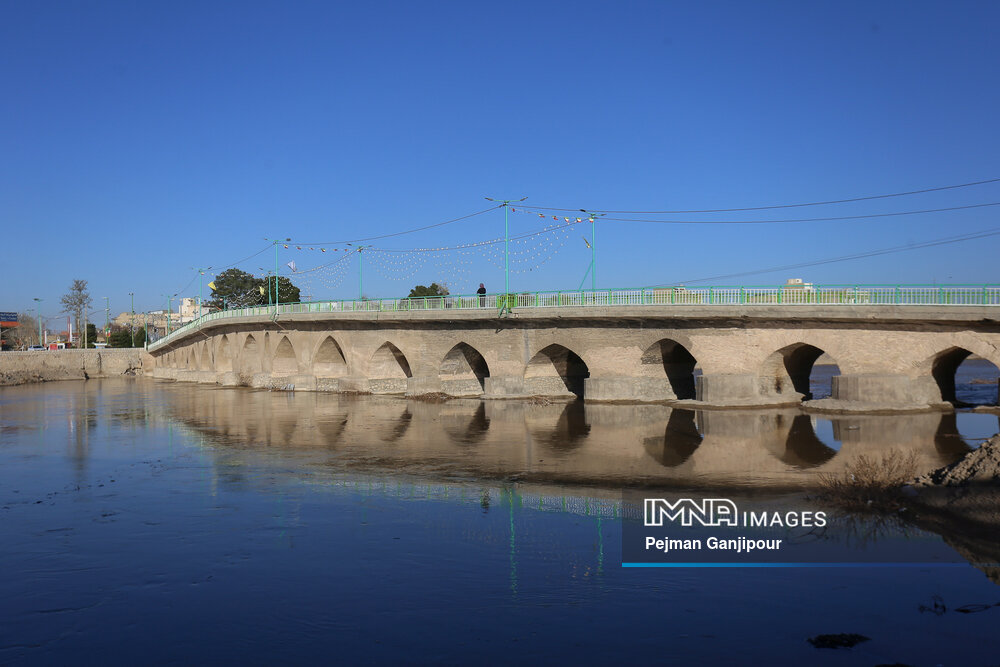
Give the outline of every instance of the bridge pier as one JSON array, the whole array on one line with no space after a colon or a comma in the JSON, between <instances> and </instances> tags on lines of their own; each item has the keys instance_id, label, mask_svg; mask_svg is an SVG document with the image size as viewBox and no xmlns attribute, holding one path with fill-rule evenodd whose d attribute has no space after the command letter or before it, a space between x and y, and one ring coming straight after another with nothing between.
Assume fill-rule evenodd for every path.
<instances>
[{"instance_id":1,"label":"bridge pier","mask_svg":"<svg viewBox=\"0 0 1000 667\"><path fill-rule=\"evenodd\" d=\"M877 374L836 375L832 379L831 399L811 402L813 407L836 409L836 402L851 404L864 404L874 407L883 407L887 409L912 409L935 405L943 405L940 391L932 376L914 378L903 375Z\"/></svg>"},{"instance_id":2,"label":"bridge pier","mask_svg":"<svg viewBox=\"0 0 1000 667\"><path fill-rule=\"evenodd\" d=\"M777 402L760 395L759 391L760 381L757 375L751 374L712 374L695 377L696 400L701 402L722 405L749 405L772 404ZM791 402L784 398L780 403Z\"/></svg>"},{"instance_id":3,"label":"bridge pier","mask_svg":"<svg viewBox=\"0 0 1000 667\"><path fill-rule=\"evenodd\" d=\"M405 396L417 396L429 394L442 393L442 383L440 379L436 374L432 376L417 376L406 378Z\"/></svg>"},{"instance_id":4,"label":"bridge pier","mask_svg":"<svg viewBox=\"0 0 1000 667\"><path fill-rule=\"evenodd\" d=\"M484 398L491 399L520 398L528 396L526 391L524 378L519 376L492 376L484 378Z\"/></svg>"},{"instance_id":5,"label":"bridge pier","mask_svg":"<svg viewBox=\"0 0 1000 667\"><path fill-rule=\"evenodd\" d=\"M618 401L641 402L654 402L678 399L667 378L632 377L603 377L597 378L591 377L584 380L584 398L588 401L600 401L609 402Z\"/></svg>"}]
</instances>

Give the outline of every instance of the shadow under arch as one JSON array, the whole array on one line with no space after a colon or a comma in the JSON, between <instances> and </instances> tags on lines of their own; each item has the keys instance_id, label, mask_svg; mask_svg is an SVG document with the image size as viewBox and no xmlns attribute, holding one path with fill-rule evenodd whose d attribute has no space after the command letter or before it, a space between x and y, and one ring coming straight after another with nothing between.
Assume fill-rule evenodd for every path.
<instances>
[{"instance_id":1,"label":"shadow under arch","mask_svg":"<svg viewBox=\"0 0 1000 667\"><path fill-rule=\"evenodd\" d=\"M233 363L231 345L228 336L224 334L220 340L216 357L215 370L220 373L231 372L233 369Z\"/></svg>"},{"instance_id":2,"label":"shadow under arch","mask_svg":"<svg viewBox=\"0 0 1000 667\"><path fill-rule=\"evenodd\" d=\"M812 419L809 415L799 414L794 417L785 441L783 451L777 455L782 462L795 468L804 469L820 466L835 457L839 452L825 443L817 436Z\"/></svg>"},{"instance_id":3,"label":"shadow under arch","mask_svg":"<svg viewBox=\"0 0 1000 667\"><path fill-rule=\"evenodd\" d=\"M955 376L958 368L966 358L972 354L968 349L953 347L936 354L931 367L932 376L940 391L942 400L953 404L957 402Z\"/></svg>"},{"instance_id":4,"label":"shadow under arch","mask_svg":"<svg viewBox=\"0 0 1000 667\"><path fill-rule=\"evenodd\" d=\"M702 443L703 436L697 425L697 414L694 410L682 409L675 409L671 412L663 437L653 437L645 438L643 445L644 449L649 456L665 467L676 467L686 462Z\"/></svg>"},{"instance_id":5,"label":"shadow under arch","mask_svg":"<svg viewBox=\"0 0 1000 667\"><path fill-rule=\"evenodd\" d=\"M340 378L348 375L348 369L346 359L342 349L335 339L328 335L322 341L313 359L313 373L316 377L331 378Z\"/></svg>"},{"instance_id":6,"label":"shadow under arch","mask_svg":"<svg viewBox=\"0 0 1000 667\"><path fill-rule=\"evenodd\" d=\"M765 386L762 386L763 393L780 396L788 396L794 393L802 394L803 400L813 400L813 394L810 384L810 378L817 360L826 352L820 348L810 344L799 342L781 348L770 355L764 362L760 376ZM839 375L839 367L833 364L836 368L834 375Z\"/></svg>"},{"instance_id":7,"label":"shadow under arch","mask_svg":"<svg viewBox=\"0 0 1000 667\"><path fill-rule=\"evenodd\" d=\"M262 372L262 363L260 351L260 346L254 336L250 333L245 340L240 355L240 374L248 379L254 374Z\"/></svg>"},{"instance_id":8,"label":"shadow under arch","mask_svg":"<svg viewBox=\"0 0 1000 667\"><path fill-rule=\"evenodd\" d=\"M372 393L381 394L404 393L407 387L407 379L413 376L407 359L400 349L390 342L385 342L374 352L369 362L369 386Z\"/></svg>"},{"instance_id":9,"label":"shadow under arch","mask_svg":"<svg viewBox=\"0 0 1000 667\"><path fill-rule=\"evenodd\" d=\"M211 349L207 341L203 341L200 345L200 370L207 371L211 371L214 367L214 362Z\"/></svg>"},{"instance_id":10,"label":"shadow under arch","mask_svg":"<svg viewBox=\"0 0 1000 667\"><path fill-rule=\"evenodd\" d=\"M524 375L526 391L530 394L542 396L564 396L573 395L580 399L584 398L584 380L590 376L589 369L581 357L568 348L558 344L553 344L544 348L534 355L528 363Z\"/></svg>"},{"instance_id":11,"label":"shadow under arch","mask_svg":"<svg viewBox=\"0 0 1000 667\"><path fill-rule=\"evenodd\" d=\"M439 371L439 378L442 384L442 392L453 395L479 395L483 393L485 386L485 378L490 376L489 368L482 354L467 343L461 342L452 347L442 361Z\"/></svg>"},{"instance_id":12,"label":"shadow under arch","mask_svg":"<svg viewBox=\"0 0 1000 667\"><path fill-rule=\"evenodd\" d=\"M696 399L695 370L698 361L683 344L671 339L661 339L646 349L641 358L640 364L662 367L673 392L677 399Z\"/></svg>"},{"instance_id":13,"label":"shadow under arch","mask_svg":"<svg viewBox=\"0 0 1000 667\"><path fill-rule=\"evenodd\" d=\"M287 336L283 336L276 347L272 362L272 373L276 375L292 375L298 373L298 363L294 349L290 341Z\"/></svg>"}]
</instances>

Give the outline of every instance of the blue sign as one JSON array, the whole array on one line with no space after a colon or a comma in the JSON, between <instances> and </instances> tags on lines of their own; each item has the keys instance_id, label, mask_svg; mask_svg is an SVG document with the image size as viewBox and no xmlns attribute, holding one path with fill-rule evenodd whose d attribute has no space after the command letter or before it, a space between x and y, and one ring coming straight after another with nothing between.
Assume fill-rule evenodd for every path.
<instances>
[{"instance_id":1,"label":"blue sign","mask_svg":"<svg viewBox=\"0 0 1000 667\"><path fill-rule=\"evenodd\" d=\"M18 322L18 314L15 312L0 312L0 321L5 322Z\"/></svg>"}]
</instances>

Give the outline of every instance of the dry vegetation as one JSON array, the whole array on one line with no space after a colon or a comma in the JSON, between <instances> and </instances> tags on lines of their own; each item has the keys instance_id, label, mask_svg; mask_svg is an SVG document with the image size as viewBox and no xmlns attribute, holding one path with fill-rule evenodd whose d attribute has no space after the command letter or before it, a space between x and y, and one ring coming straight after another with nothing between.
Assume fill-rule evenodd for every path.
<instances>
[{"instance_id":1,"label":"dry vegetation","mask_svg":"<svg viewBox=\"0 0 1000 667\"><path fill-rule=\"evenodd\" d=\"M918 468L917 455L911 451L891 450L877 455L861 455L847 467L845 472L838 474L825 474L820 477L820 498L852 511L874 511L895 510L902 504L904 485L916 476Z\"/></svg>"}]
</instances>

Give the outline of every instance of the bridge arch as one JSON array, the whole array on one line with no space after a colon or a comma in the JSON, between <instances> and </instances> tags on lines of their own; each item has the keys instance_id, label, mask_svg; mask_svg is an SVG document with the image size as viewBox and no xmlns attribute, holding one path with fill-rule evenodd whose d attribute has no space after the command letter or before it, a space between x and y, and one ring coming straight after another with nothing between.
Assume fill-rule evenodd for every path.
<instances>
[{"instance_id":1,"label":"bridge arch","mask_svg":"<svg viewBox=\"0 0 1000 667\"><path fill-rule=\"evenodd\" d=\"M760 373L762 394L767 395L791 398L794 393L802 394L802 400L812 400L814 396L810 381L816 363L826 352L817 346L803 342L796 342L778 349L764 360ZM840 375L839 367L835 362L831 371L833 375ZM824 389L821 394L830 396L830 390Z\"/></svg>"},{"instance_id":2,"label":"bridge arch","mask_svg":"<svg viewBox=\"0 0 1000 667\"><path fill-rule=\"evenodd\" d=\"M998 404L997 385L998 367L994 362L984 356L977 359L970 359L974 352L965 347L954 346L935 354L930 363L932 376L941 396L941 400L960 406L982 404L994 405ZM983 366L976 375L984 375L988 377L959 377L959 369L967 365Z\"/></svg>"},{"instance_id":3,"label":"bridge arch","mask_svg":"<svg viewBox=\"0 0 1000 667\"><path fill-rule=\"evenodd\" d=\"M199 346L200 360L200 366L199 370L206 371L211 371L214 366L210 348L207 341L202 341Z\"/></svg>"},{"instance_id":4,"label":"bridge arch","mask_svg":"<svg viewBox=\"0 0 1000 667\"><path fill-rule=\"evenodd\" d=\"M369 362L369 385L372 393L405 393L408 378L413 377L409 362L403 352L393 343L386 341L374 352Z\"/></svg>"},{"instance_id":5,"label":"bridge arch","mask_svg":"<svg viewBox=\"0 0 1000 667\"><path fill-rule=\"evenodd\" d=\"M580 356L568 348L559 344L551 344L538 351L527 364L524 375L525 389L530 395L573 396L580 399L584 397L584 380L590 376L589 368Z\"/></svg>"},{"instance_id":6,"label":"bridge arch","mask_svg":"<svg viewBox=\"0 0 1000 667\"><path fill-rule=\"evenodd\" d=\"M282 337L276 346L272 361L272 374L277 375L293 375L299 372L298 363L295 351L287 335Z\"/></svg>"},{"instance_id":7,"label":"bridge arch","mask_svg":"<svg viewBox=\"0 0 1000 667\"><path fill-rule=\"evenodd\" d=\"M443 392L451 395L462 396L473 396L482 394L485 387L485 378L490 376L489 367L482 354L472 346L464 342L460 342L451 348L443 359L439 371L439 378L441 382Z\"/></svg>"},{"instance_id":8,"label":"bridge arch","mask_svg":"<svg viewBox=\"0 0 1000 667\"><path fill-rule=\"evenodd\" d=\"M215 357L215 371L221 373L233 372L233 363L232 346L228 336L224 334L219 341L218 346L218 351Z\"/></svg>"},{"instance_id":9,"label":"bridge arch","mask_svg":"<svg viewBox=\"0 0 1000 667\"><path fill-rule=\"evenodd\" d=\"M660 369L666 376L672 390L677 399L696 399L695 378L695 370L698 362L685 345L670 338L664 338L654 343L643 352L640 363L644 367L654 371L654 375L659 375Z\"/></svg>"},{"instance_id":10,"label":"bridge arch","mask_svg":"<svg viewBox=\"0 0 1000 667\"><path fill-rule=\"evenodd\" d=\"M345 377L349 374L346 359L342 349L333 336L328 335L323 338L313 357L312 372L316 377L329 378L338 378Z\"/></svg>"},{"instance_id":11,"label":"bridge arch","mask_svg":"<svg viewBox=\"0 0 1000 667\"><path fill-rule=\"evenodd\" d=\"M255 374L262 372L262 361L260 345L253 334L248 334L242 347L240 358L240 374L248 381Z\"/></svg>"}]
</instances>

